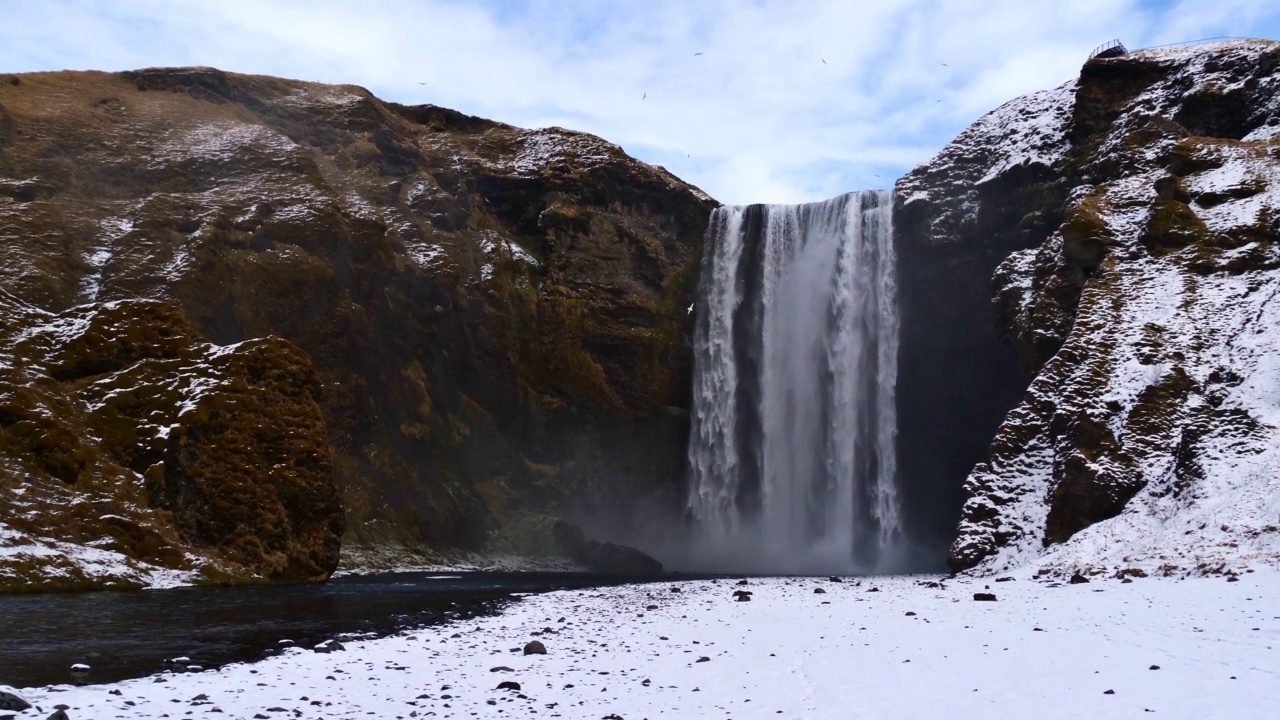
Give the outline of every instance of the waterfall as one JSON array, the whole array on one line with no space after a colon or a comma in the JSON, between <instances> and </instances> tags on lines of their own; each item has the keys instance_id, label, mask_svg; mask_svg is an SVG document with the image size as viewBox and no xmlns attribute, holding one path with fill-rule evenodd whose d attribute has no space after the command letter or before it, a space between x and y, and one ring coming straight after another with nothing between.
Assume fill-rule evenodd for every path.
<instances>
[{"instance_id":1,"label":"waterfall","mask_svg":"<svg viewBox=\"0 0 1280 720\"><path fill-rule=\"evenodd\" d=\"M886 568L899 533L899 506L895 483L895 391L898 326L890 191L851 193L825 202L797 205L757 205L716 209L707 233L697 307L688 512L697 525L699 553L717 569L745 572L866 572Z\"/></svg>"}]
</instances>

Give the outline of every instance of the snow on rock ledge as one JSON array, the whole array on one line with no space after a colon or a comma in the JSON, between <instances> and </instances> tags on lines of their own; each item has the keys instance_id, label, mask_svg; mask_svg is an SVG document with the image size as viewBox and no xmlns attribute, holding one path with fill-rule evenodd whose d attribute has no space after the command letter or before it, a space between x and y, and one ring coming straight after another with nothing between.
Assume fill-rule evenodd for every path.
<instances>
[{"instance_id":1,"label":"snow on rock ledge","mask_svg":"<svg viewBox=\"0 0 1280 720\"><path fill-rule=\"evenodd\" d=\"M1041 150L1061 184L1042 211L1061 220L1041 243L1011 254L995 273L995 304L1002 334L1013 343L1024 368L1035 376L1022 402L1007 415L986 459L975 467L964 485L968 499L950 557L952 568L994 572L1033 563L1048 571L1112 572L1129 568L1165 574L1232 572L1246 565L1280 563L1280 166L1280 141L1270 129L1280 125L1280 43L1247 41L1089 61L1072 89L1071 125L1056 149ZM980 151L965 144L995 134L969 131L939 157ZM1012 166L997 158L981 182L999 182ZM1063 107L1034 101L1045 106L1044 126L1060 127Z\"/></svg>"},{"instance_id":2,"label":"snow on rock ledge","mask_svg":"<svg viewBox=\"0 0 1280 720\"><path fill-rule=\"evenodd\" d=\"M323 580L336 568L342 525L341 506L331 471L326 429L312 395L319 385L306 354L273 336L222 347L205 343L178 308L156 301L132 300L80 306L55 314L36 309L0 289L0 487L0 592L152 587L198 582Z\"/></svg>"}]
</instances>

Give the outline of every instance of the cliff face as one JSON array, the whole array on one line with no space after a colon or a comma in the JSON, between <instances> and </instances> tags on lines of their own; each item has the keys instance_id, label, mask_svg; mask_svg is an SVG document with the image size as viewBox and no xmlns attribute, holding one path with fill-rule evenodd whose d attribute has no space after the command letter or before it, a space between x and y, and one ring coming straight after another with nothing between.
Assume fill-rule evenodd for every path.
<instances>
[{"instance_id":1,"label":"cliff face","mask_svg":"<svg viewBox=\"0 0 1280 720\"><path fill-rule=\"evenodd\" d=\"M205 343L178 308L154 301L131 300L81 306L56 314L41 312L0 289L0 510L0 591L62 590L190 582L267 581L302 582L326 579L338 562L342 517L322 415L313 398L320 384L304 352L273 336L222 348Z\"/></svg>"},{"instance_id":2,"label":"cliff face","mask_svg":"<svg viewBox=\"0 0 1280 720\"><path fill-rule=\"evenodd\" d=\"M1089 61L1078 81L1010 103L987 116L899 186L906 224L965 262L990 259L993 246L1006 256L993 273L995 323L1031 384L996 432L986 457L967 477L961 523L949 557L953 569L999 570L1032 561L1051 569L1097 571L1137 567L1149 572L1224 572L1256 560L1280 560L1280 250L1280 43L1247 41ZM956 183L973 184L968 192L948 192ZM984 232L984 217L1001 219Z\"/></svg>"},{"instance_id":3,"label":"cliff face","mask_svg":"<svg viewBox=\"0 0 1280 720\"><path fill-rule=\"evenodd\" d=\"M1060 205L1066 191L1058 169L1067 146L1065 136L1074 84L1005 104L962 133L933 159L902 178L896 185L894 221L898 265L901 324L898 378L899 467L908 535L927 539L929 553L942 556L953 539L963 498L961 481L983 456L1006 412L1016 404L1027 383L991 319L991 276L999 264L1014 251L1037 246L1061 221Z\"/></svg>"},{"instance_id":4,"label":"cliff face","mask_svg":"<svg viewBox=\"0 0 1280 720\"><path fill-rule=\"evenodd\" d=\"M159 69L117 74L59 73L12 76L0 84L0 285L31 312L74 313L109 307L125 321L151 325L131 299L159 301L190 336L220 346L269 345L290 385L315 401L320 418L307 417L307 444L296 451L315 454L318 489L335 479L345 502L346 544L357 547L391 543L431 550L483 547L536 511L602 515L652 495L678 491L683 475L692 297L703 230L714 201L660 169L638 162L599 138L559 129L527 131L430 106L407 107L381 102L362 89L229 74L210 69ZM216 419L187 433L219 449L187 453L145 504L149 511L198 492L212 455L238 445ZM235 510L228 506L175 525L188 541ZM13 472L43 482L54 473L18 451L6 457Z\"/></svg>"}]
</instances>

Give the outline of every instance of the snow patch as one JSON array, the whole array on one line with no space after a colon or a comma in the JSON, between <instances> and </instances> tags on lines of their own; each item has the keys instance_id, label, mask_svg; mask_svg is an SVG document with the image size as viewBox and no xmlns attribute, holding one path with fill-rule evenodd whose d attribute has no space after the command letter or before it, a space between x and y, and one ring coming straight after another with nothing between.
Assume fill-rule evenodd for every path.
<instances>
[{"instance_id":1,"label":"snow patch","mask_svg":"<svg viewBox=\"0 0 1280 720\"><path fill-rule=\"evenodd\" d=\"M33 561L41 565L41 577L51 580L70 579L107 578L126 581L152 588L164 588L193 584L199 577L198 572L177 570L156 566L110 550L21 533L0 521L0 577L14 575L13 566L19 563Z\"/></svg>"},{"instance_id":2,"label":"snow patch","mask_svg":"<svg viewBox=\"0 0 1280 720\"><path fill-rule=\"evenodd\" d=\"M247 148L253 148L281 158L300 150L299 146L286 136L266 126L230 121L220 121L202 124L178 133L153 151L152 168L169 168L175 161L191 157L226 162L234 161L238 153Z\"/></svg>"},{"instance_id":3,"label":"snow patch","mask_svg":"<svg viewBox=\"0 0 1280 720\"><path fill-rule=\"evenodd\" d=\"M517 175L534 176L542 174L551 164L562 163L580 169L589 169L618 161L624 156L620 147L595 136L558 127L519 131L515 156L510 167Z\"/></svg>"}]
</instances>

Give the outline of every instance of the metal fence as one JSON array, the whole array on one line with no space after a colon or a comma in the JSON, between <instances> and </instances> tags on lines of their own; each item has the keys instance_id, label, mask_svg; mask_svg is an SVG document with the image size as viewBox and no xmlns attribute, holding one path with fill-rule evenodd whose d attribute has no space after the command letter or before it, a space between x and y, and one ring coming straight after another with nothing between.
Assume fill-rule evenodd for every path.
<instances>
[{"instance_id":1,"label":"metal fence","mask_svg":"<svg viewBox=\"0 0 1280 720\"><path fill-rule=\"evenodd\" d=\"M1173 49L1222 42L1248 40L1263 40L1261 38L1225 36L1215 37L1202 39L1141 48L1139 51Z\"/></svg>"},{"instance_id":2,"label":"metal fence","mask_svg":"<svg viewBox=\"0 0 1280 720\"><path fill-rule=\"evenodd\" d=\"M1131 51L1127 50L1119 39L1114 39L1097 47L1089 55L1087 59L1091 60L1100 56L1105 58L1126 55L1132 52L1154 51L1176 49L1223 42L1258 40L1265 40L1261 38L1228 36L1215 37L1147 47Z\"/></svg>"},{"instance_id":3,"label":"metal fence","mask_svg":"<svg viewBox=\"0 0 1280 720\"><path fill-rule=\"evenodd\" d=\"M1097 47L1091 52L1088 59L1092 59L1106 53L1109 57L1127 54L1127 51L1119 39L1114 39Z\"/></svg>"}]
</instances>

